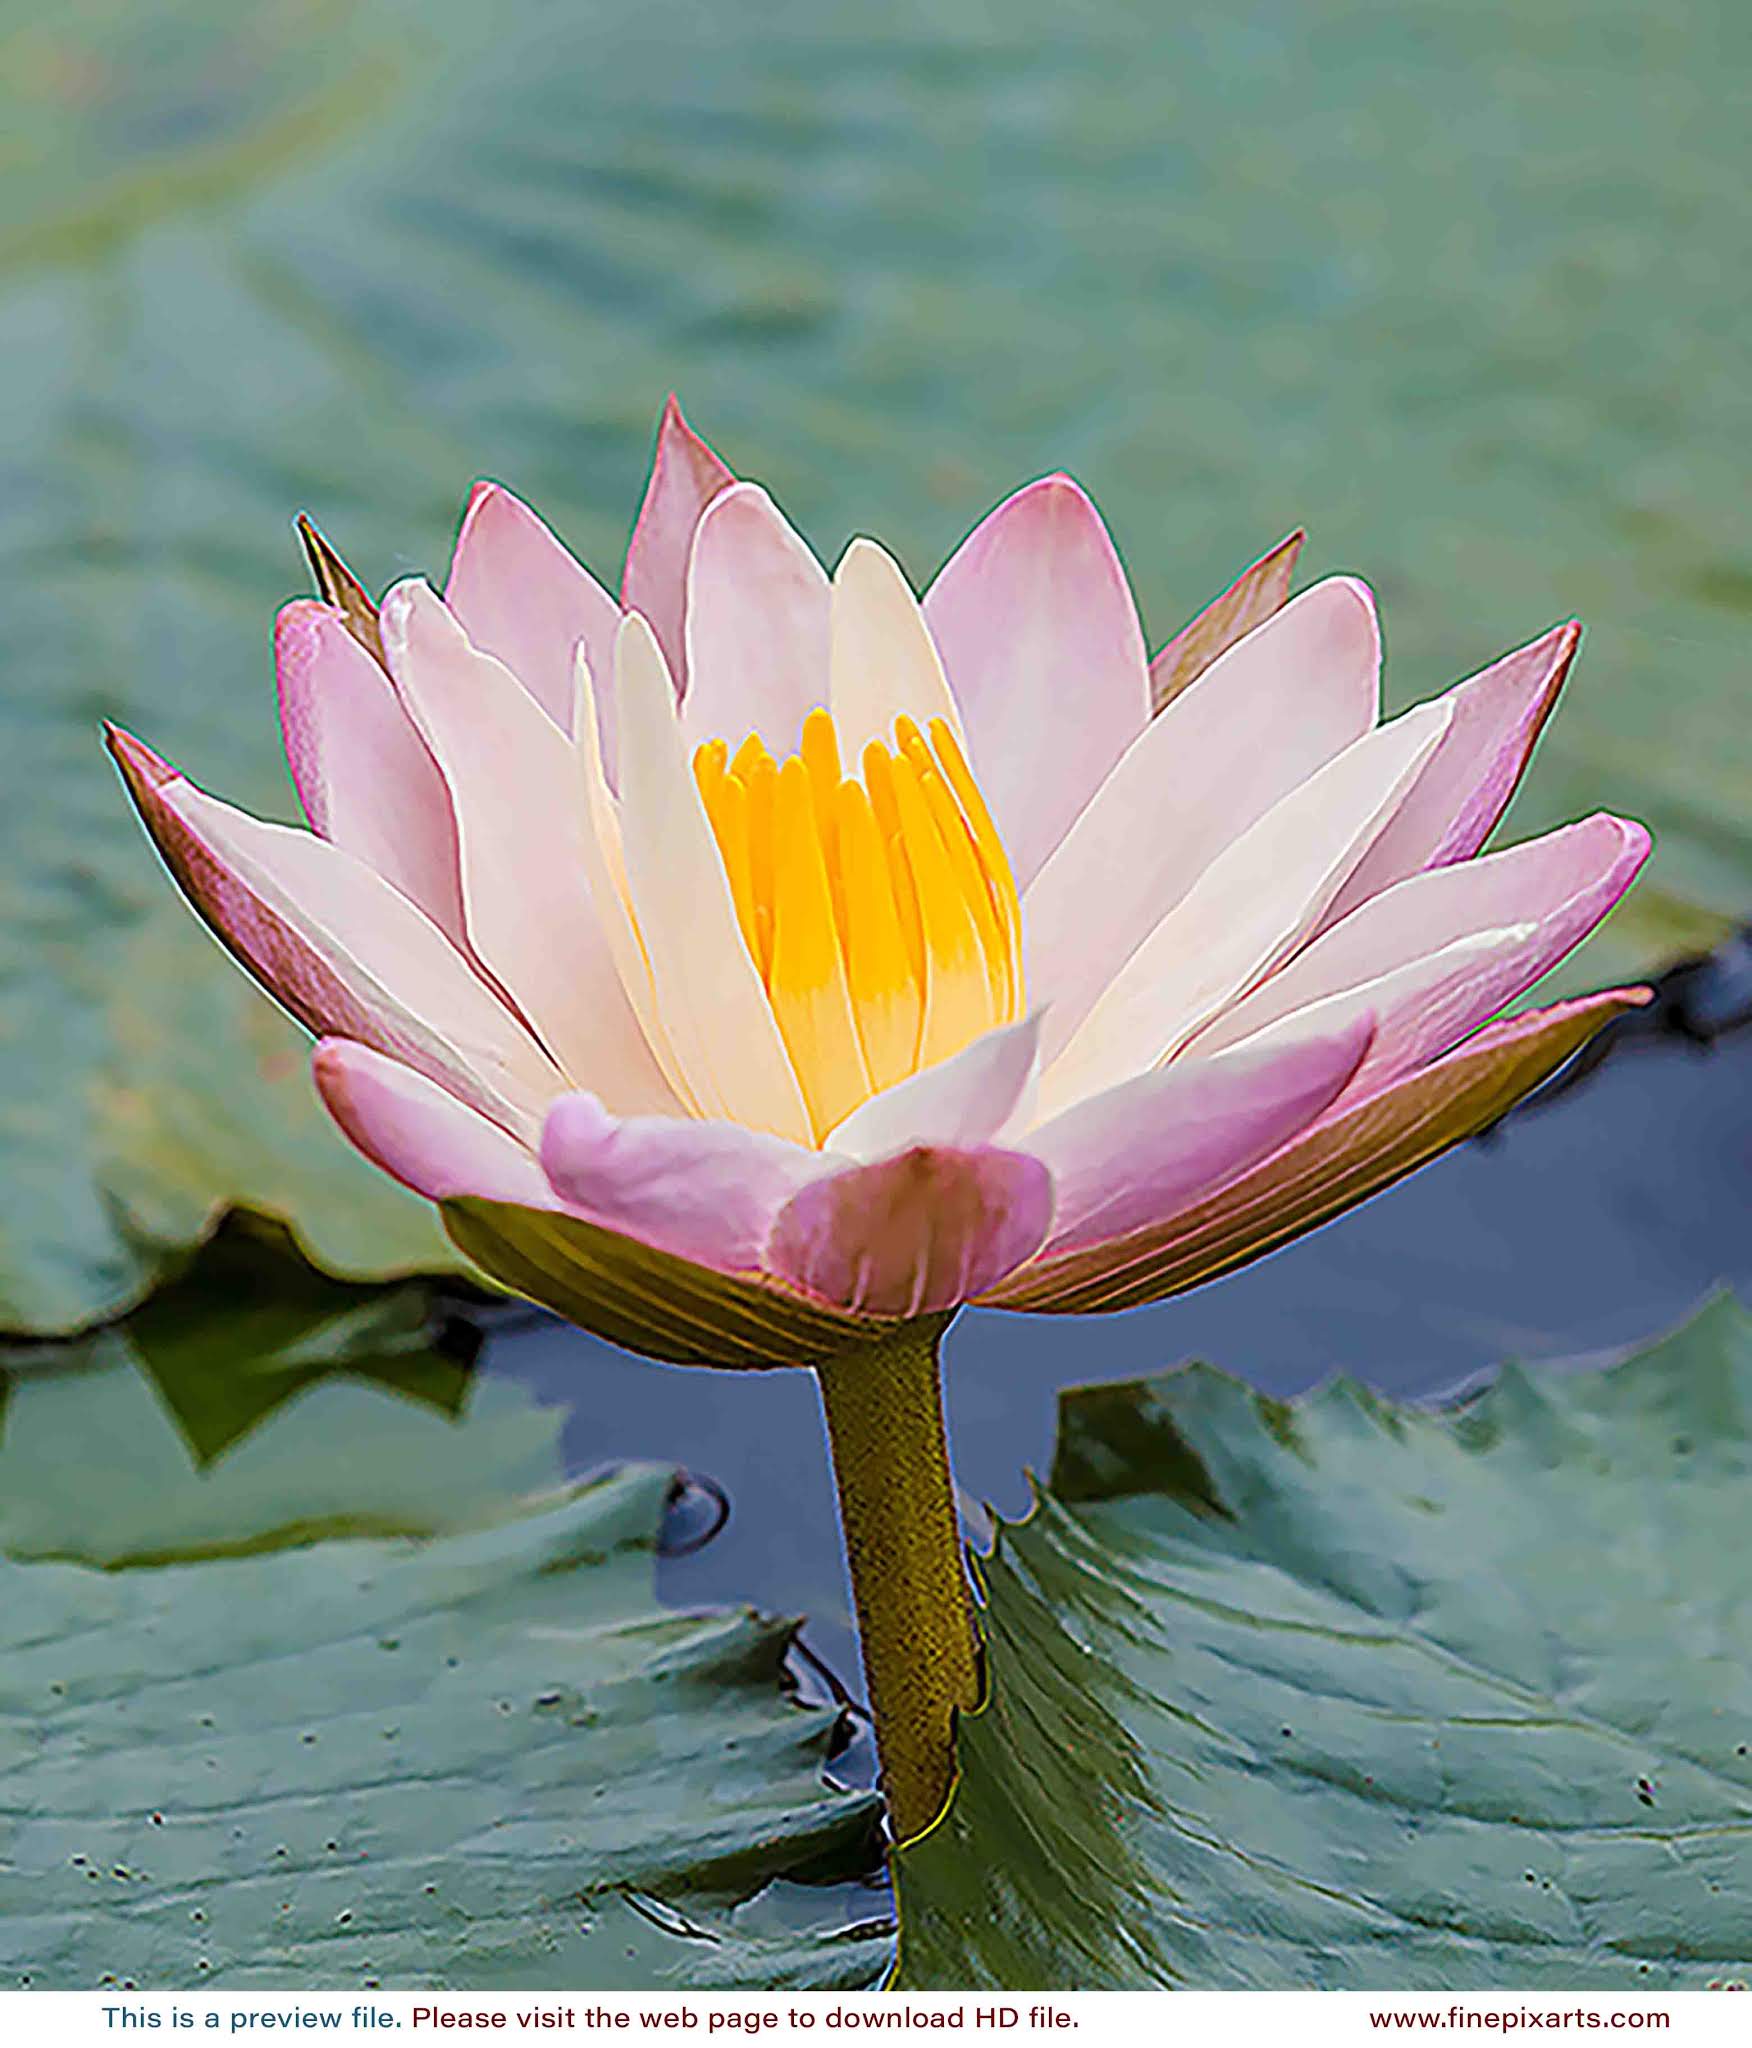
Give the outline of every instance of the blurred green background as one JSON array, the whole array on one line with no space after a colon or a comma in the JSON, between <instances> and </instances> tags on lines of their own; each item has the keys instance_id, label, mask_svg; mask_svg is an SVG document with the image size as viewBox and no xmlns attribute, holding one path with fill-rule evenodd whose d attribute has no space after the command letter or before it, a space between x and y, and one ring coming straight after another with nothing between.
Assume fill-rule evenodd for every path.
<instances>
[{"instance_id":1,"label":"blurred green background","mask_svg":"<svg viewBox=\"0 0 1752 2048\"><path fill-rule=\"evenodd\" d=\"M442 566L469 481L493 474L531 498L612 583L667 389L736 468L765 480L829 558L854 530L880 532L922 581L987 505L1029 475L1070 468L1108 513L1156 642L1289 526L1311 527L1307 571L1359 570L1383 599L1394 702L1420 698L1571 613L1590 625L1582 662L1513 824L1524 832L1609 802L1656 827L1653 874L1571 977L1596 983L1706 945L1752 907L1748 303L1752 13L1730 0L1269 0L1214 10L1121 4L684 4L680 1L78 0L55 11L0 5L0 1153L0 1324L65 1330L122 1307L232 1199L287 1213L319 1258L354 1275L408 1269L441 1256L427 1216L345 1154L311 1103L300 1045L176 903L97 749L98 718L120 716L205 783L254 808L291 809L273 724L268 632L276 603L304 587L289 522L308 508L370 583Z\"/></svg>"}]
</instances>

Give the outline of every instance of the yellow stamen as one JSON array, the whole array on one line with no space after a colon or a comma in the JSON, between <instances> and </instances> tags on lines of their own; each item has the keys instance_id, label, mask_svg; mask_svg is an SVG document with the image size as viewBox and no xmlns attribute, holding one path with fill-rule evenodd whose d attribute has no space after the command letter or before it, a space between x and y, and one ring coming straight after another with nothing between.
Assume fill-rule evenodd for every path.
<instances>
[{"instance_id":1,"label":"yellow stamen","mask_svg":"<svg viewBox=\"0 0 1752 2048\"><path fill-rule=\"evenodd\" d=\"M860 1038L875 1088L881 1091L917 1069L922 1007L919 975L909 948L887 858L867 792L859 783L846 779L837 789L837 838L846 920L843 932L849 989Z\"/></svg>"},{"instance_id":2,"label":"yellow stamen","mask_svg":"<svg viewBox=\"0 0 1752 2048\"><path fill-rule=\"evenodd\" d=\"M766 987L819 1140L873 1092L853 1015L808 770L800 756L791 756L778 771L774 831L775 866L772 961Z\"/></svg>"},{"instance_id":3,"label":"yellow stamen","mask_svg":"<svg viewBox=\"0 0 1752 2048\"><path fill-rule=\"evenodd\" d=\"M976 842L963 814L930 753L914 721L902 715L896 722L896 732L905 756L917 771L920 787L946 851L957 886L971 916L980 946L994 1010L1007 1015L1010 998L1007 970L1009 949L1007 933L1000 927L997 908L980 863Z\"/></svg>"},{"instance_id":4,"label":"yellow stamen","mask_svg":"<svg viewBox=\"0 0 1752 2048\"><path fill-rule=\"evenodd\" d=\"M699 747L693 769L722 858L743 936L769 996L819 1143L867 1097L957 1052L983 1032L1020 1017L1023 1009L1020 909L1007 858L971 772L945 721L932 719L928 738L911 718L897 718L892 743L865 746L858 776L845 776L832 717L817 709L803 723L799 752L777 764L756 735L731 754L723 739Z\"/></svg>"},{"instance_id":5,"label":"yellow stamen","mask_svg":"<svg viewBox=\"0 0 1752 2048\"><path fill-rule=\"evenodd\" d=\"M777 775L776 765L756 738L749 743L757 750L746 767L733 770L747 792L747 832L749 887L753 914L752 924L744 927L750 948L764 977L770 973L772 954L775 857L774 852L774 815ZM746 745L736 757L739 764L749 752Z\"/></svg>"},{"instance_id":6,"label":"yellow stamen","mask_svg":"<svg viewBox=\"0 0 1752 2048\"><path fill-rule=\"evenodd\" d=\"M930 742L973 834L983 870L1000 919L1008 935L1008 954L1012 970L1012 1012L1021 1015L1021 918L1019 896L1003 846L982 795L950 726L940 717L930 721Z\"/></svg>"}]
</instances>

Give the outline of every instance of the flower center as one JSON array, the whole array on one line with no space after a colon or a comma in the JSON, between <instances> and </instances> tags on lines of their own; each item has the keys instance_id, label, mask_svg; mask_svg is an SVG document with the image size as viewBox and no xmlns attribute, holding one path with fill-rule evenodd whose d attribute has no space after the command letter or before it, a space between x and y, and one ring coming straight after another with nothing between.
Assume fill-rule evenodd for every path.
<instances>
[{"instance_id":1,"label":"flower center","mask_svg":"<svg viewBox=\"0 0 1752 2048\"><path fill-rule=\"evenodd\" d=\"M956 739L944 719L931 719L927 736L909 716L895 720L893 743L865 746L859 775L843 774L834 720L820 708L804 719L800 752L776 763L758 736L749 736L732 758L725 740L707 741L694 753L694 774L720 850L745 942L760 974L799 1081L818 1144L868 1097L954 1054L985 1031L1020 1018L1024 1001L1019 899L1002 843Z\"/></svg>"}]
</instances>

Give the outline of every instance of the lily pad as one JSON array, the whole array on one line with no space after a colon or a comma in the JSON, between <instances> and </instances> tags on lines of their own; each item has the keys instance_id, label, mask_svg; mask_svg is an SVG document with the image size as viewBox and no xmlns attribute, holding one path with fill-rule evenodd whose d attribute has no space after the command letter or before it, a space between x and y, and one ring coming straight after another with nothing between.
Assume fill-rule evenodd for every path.
<instances>
[{"instance_id":1,"label":"lily pad","mask_svg":"<svg viewBox=\"0 0 1752 2048\"><path fill-rule=\"evenodd\" d=\"M1724 1297L1674 1336L1603 1372L1506 1371L1457 1412L1399 1407L1345 1381L1291 1404L1268 1401L1206 1366L1064 1396L1052 1482L982 1564L991 1696L961 1728L960 1781L945 1819L898 1858L902 1983L911 1987L1697 1990L1752 1977L1752 1590L1742 1565L1752 1447L1752 1316Z\"/></svg>"},{"instance_id":2,"label":"lily pad","mask_svg":"<svg viewBox=\"0 0 1752 2048\"><path fill-rule=\"evenodd\" d=\"M639 1463L569 1486L558 1460L559 1416L510 1383L474 1380L415 1333L422 1288L375 1293L292 1270L282 1241L249 1237L208 1248L173 1287L117 1330L6 1354L0 1459L0 1988L460 1985L473 1988L870 1983L892 1959L892 1918L858 1882L879 1860L875 1796L841 1790L822 1771L841 1730L835 1712L798 1705L783 1674L794 1625L743 1610L669 1611L655 1601L652 1556L677 1474Z\"/></svg>"},{"instance_id":3,"label":"lily pad","mask_svg":"<svg viewBox=\"0 0 1752 2048\"><path fill-rule=\"evenodd\" d=\"M312 1103L299 1043L173 903L96 750L98 716L119 715L208 784L275 815L292 809L272 727L268 619L300 582L289 521L307 506L372 583L442 564L467 482L494 473L539 502L578 548L612 575L663 392L673 384L736 464L767 479L827 553L863 528L887 535L921 577L1010 483L1059 464L1079 473L1111 515L1158 642L1278 534L1311 522L1310 568L1369 572L1385 597L1396 695L1422 695L1575 610L1591 639L1516 822L1530 829L1608 802L1648 818L1661 848L1630 909L1569 979L1597 983L1708 939L1752 900L1752 725L1739 713L1752 576L1741 520L1747 267L1725 256L1752 149L1742 124L1710 118L1736 22L1671 37L1629 0L1539 0L1510 14L1439 0L1385 26L1326 0L1267 18L1160 17L1111 0L1080 8L780 4L748 17L649 0L558 11L543 0L326 0L312 12L262 0L84 1L0 23L0 127L15 140L0 201L0 660L4 666L0 929L0 1322L60 1331L119 1311L231 1203L286 1215L322 1264L355 1276L408 1272L451 1257L428 1213L346 1154Z\"/></svg>"}]
</instances>

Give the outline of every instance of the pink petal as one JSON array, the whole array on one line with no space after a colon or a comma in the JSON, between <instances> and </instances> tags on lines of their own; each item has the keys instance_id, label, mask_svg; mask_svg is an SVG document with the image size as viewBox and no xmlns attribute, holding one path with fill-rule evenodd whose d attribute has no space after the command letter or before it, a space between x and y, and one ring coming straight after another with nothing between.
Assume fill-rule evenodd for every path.
<instances>
[{"instance_id":1,"label":"pink petal","mask_svg":"<svg viewBox=\"0 0 1752 2048\"><path fill-rule=\"evenodd\" d=\"M456 831L448 787L383 668L360 644L339 612L316 601L301 600L285 606L276 620L275 646L280 712L289 768L314 831L365 862L426 912L456 945L464 942Z\"/></svg>"},{"instance_id":2,"label":"pink petal","mask_svg":"<svg viewBox=\"0 0 1752 2048\"><path fill-rule=\"evenodd\" d=\"M534 1152L445 1089L404 1064L349 1039L329 1038L320 1041L313 1057L314 1078L323 1101L348 1140L374 1164L429 1201L474 1196L541 1207L557 1206Z\"/></svg>"},{"instance_id":3,"label":"pink petal","mask_svg":"<svg viewBox=\"0 0 1752 2048\"><path fill-rule=\"evenodd\" d=\"M1018 1024L987 1032L955 1056L912 1076L868 1100L831 1133L826 1144L836 1153L868 1161L913 1145L978 1146L994 1138L1012 1118L1034 1077L1041 1021L1037 1013Z\"/></svg>"},{"instance_id":4,"label":"pink petal","mask_svg":"<svg viewBox=\"0 0 1752 2048\"><path fill-rule=\"evenodd\" d=\"M620 607L531 509L498 484L482 482L472 493L458 538L444 598L474 646L504 664L562 731L571 732L577 652L581 644L594 674L608 675ZM613 733L602 735L606 759L614 761Z\"/></svg>"},{"instance_id":5,"label":"pink petal","mask_svg":"<svg viewBox=\"0 0 1752 2048\"><path fill-rule=\"evenodd\" d=\"M1621 989L1495 1024L1434 1064L1363 1100L1344 1100L1257 1167L1175 1216L1119 1239L1031 1264L994 1288L987 1299L992 1306L1050 1313L1109 1312L1147 1304L1229 1272L1366 1199L1464 1138L1488 1126L1555 1070L1611 1018L1650 1000L1649 990Z\"/></svg>"},{"instance_id":6,"label":"pink petal","mask_svg":"<svg viewBox=\"0 0 1752 2048\"><path fill-rule=\"evenodd\" d=\"M563 1089L563 1079L518 1021L438 928L404 896L356 858L310 833L260 822L202 793L135 739L111 728L110 748L157 848L189 900L242 965L311 1033L356 1039L411 1065L510 1130L537 1131L548 1101Z\"/></svg>"},{"instance_id":7,"label":"pink petal","mask_svg":"<svg viewBox=\"0 0 1752 2048\"><path fill-rule=\"evenodd\" d=\"M1252 1035L1305 1014L1310 1028L1330 1028L1342 1004L1352 1013L1367 1007L1378 1019L1376 1041L1358 1083L1375 1087L1440 1055L1530 987L1576 946L1622 897L1650 852L1648 831L1632 822L1603 814L1493 855L1423 872L1380 893L1332 928L1200 1034L1188 1050L1194 1057L1248 1040Z\"/></svg>"},{"instance_id":8,"label":"pink petal","mask_svg":"<svg viewBox=\"0 0 1752 2048\"><path fill-rule=\"evenodd\" d=\"M503 665L474 647L443 603L425 584L412 580L396 586L383 600L381 627L388 661L404 700L447 779L455 804L468 935L479 956L512 997L574 1083L587 1083L622 1112L667 1111L677 1106L627 998L588 888L586 794L573 745Z\"/></svg>"},{"instance_id":9,"label":"pink petal","mask_svg":"<svg viewBox=\"0 0 1752 2048\"><path fill-rule=\"evenodd\" d=\"M1221 656L1138 736L1036 877L1026 896L1027 983L1034 999L1050 1004L1044 1046L1049 1060L1057 1054L1114 977L1223 850L1308 778L1372 728L1378 714L1380 645L1372 594L1355 579L1333 578L1306 591Z\"/></svg>"},{"instance_id":10,"label":"pink petal","mask_svg":"<svg viewBox=\"0 0 1752 2048\"><path fill-rule=\"evenodd\" d=\"M593 1220L701 1264L724 1271L757 1271L773 1221L791 1195L828 1168L820 1154L733 1124L663 1117L615 1118L592 1095L566 1096L551 1109L542 1137L541 1156L549 1181L561 1197Z\"/></svg>"},{"instance_id":11,"label":"pink petal","mask_svg":"<svg viewBox=\"0 0 1752 2048\"><path fill-rule=\"evenodd\" d=\"M1267 621L1284 605L1306 533L1297 529L1242 574L1231 586L1202 610L1150 663L1153 709L1158 714L1233 645Z\"/></svg>"},{"instance_id":12,"label":"pink petal","mask_svg":"<svg viewBox=\"0 0 1752 2048\"><path fill-rule=\"evenodd\" d=\"M1363 1015L1326 1035L1257 1051L1247 1048L1207 1062L1183 1060L1123 1084L1066 1111L1030 1135L1026 1147L1051 1170L1056 1196L1052 1234L1042 1256L1049 1258L1161 1222L1269 1155L1328 1108L1354 1077L1373 1036L1373 1020Z\"/></svg>"},{"instance_id":13,"label":"pink petal","mask_svg":"<svg viewBox=\"0 0 1752 2048\"><path fill-rule=\"evenodd\" d=\"M814 1180L792 1198L777 1218L767 1252L768 1269L822 1300L874 1316L913 1316L946 1310L993 1285L1040 1247L1052 1218L1052 1182L1045 1165L1027 1154L990 1148L963 1150L917 1147L874 1164L860 1165Z\"/></svg>"},{"instance_id":14,"label":"pink petal","mask_svg":"<svg viewBox=\"0 0 1752 2048\"><path fill-rule=\"evenodd\" d=\"M628 549L622 585L622 606L641 612L652 626L678 688L687 689L684 619L688 565L696 530L708 503L735 480L734 475L687 424L673 393L664 408L649 482Z\"/></svg>"},{"instance_id":15,"label":"pink petal","mask_svg":"<svg viewBox=\"0 0 1752 2048\"><path fill-rule=\"evenodd\" d=\"M974 768L1006 847L1019 886L1026 887L1150 717L1149 681L1141 627L1122 565L1097 511L1070 478L1052 475L1015 493L978 526L941 571L925 600L925 613L962 714Z\"/></svg>"},{"instance_id":16,"label":"pink petal","mask_svg":"<svg viewBox=\"0 0 1752 2048\"><path fill-rule=\"evenodd\" d=\"M734 751L748 734L757 733L775 757L797 751L802 720L810 709L827 704L830 685L830 593L828 579L814 556L760 486L738 482L715 496L698 523L689 570L685 637L688 681L682 711L688 744L724 737Z\"/></svg>"},{"instance_id":17,"label":"pink petal","mask_svg":"<svg viewBox=\"0 0 1752 2048\"><path fill-rule=\"evenodd\" d=\"M1329 912L1326 922L1334 923L1377 892L1415 872L1470 858L1483 845L1503 813L1561 689L1580 639L1580 625L1572 621L1509 655L1445 695L1453 715L1443 743Z\"/></svg>"}]
</instances>

